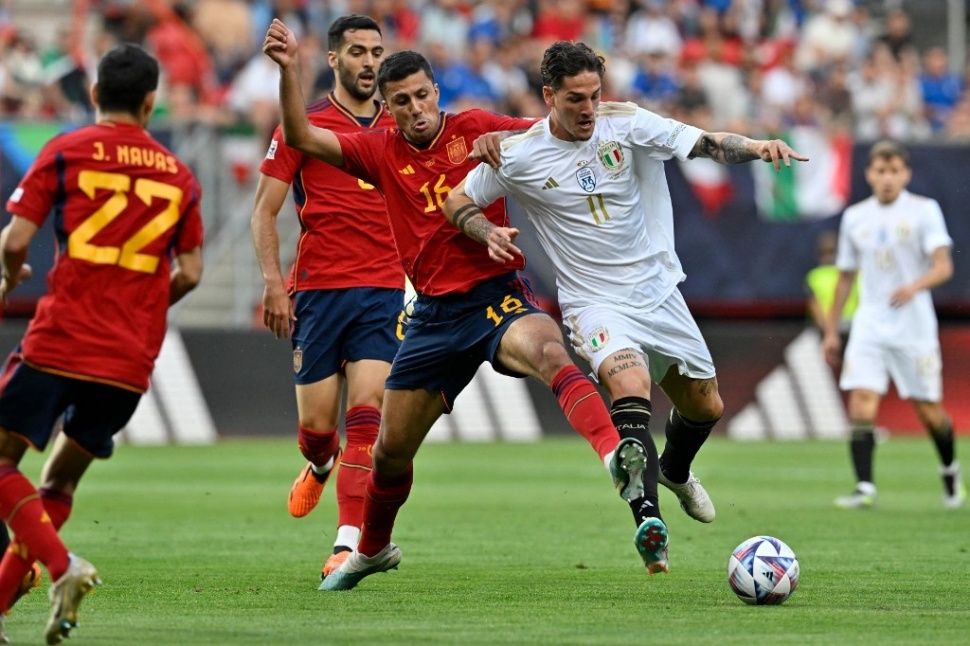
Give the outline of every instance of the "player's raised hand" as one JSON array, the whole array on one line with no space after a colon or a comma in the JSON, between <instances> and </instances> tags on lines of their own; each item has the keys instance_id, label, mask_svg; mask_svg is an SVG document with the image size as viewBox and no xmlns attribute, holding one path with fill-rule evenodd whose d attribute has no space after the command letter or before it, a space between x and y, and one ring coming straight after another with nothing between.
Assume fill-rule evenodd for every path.
<instances>
[{"instance_id":1,"label":"player's raised hand","mask_svg":"<svg viewBox=\"0 0 970 646\"><path fill-rule=\"evenodd\" d=\"M279 19L274 19L268 29L263 46L263 53L268 56L282 68L296 64L298 44L294 35Z\"/></svg>"},{"instance_id":2,"label":"player's raised hand","mask_svg":"<svg viewBox=\"0 0 970 646\"><path fill-rule=\"evenodd\" d=\"M523 257L523 253L514 243L515 238L519 235L520 231L516 228L508 227L495 227L489 232L487 241L490 258L500 264L515 260L515 256Z\"/></svg>"},{"instance_id":3,"label":"player's raised hand","mask_svg":"<svg viewBox=\"0 0 970 646\"><path fill-rule=\"evenodd\" d=\"M809 158L798 153L787 145L787 143L780 139L772 139L764 142L760 155L763 161L772 163L776 171L780 170L781 162L787 167L790 167L792 160L807 162Z\"/></svg>"}]
</instances>

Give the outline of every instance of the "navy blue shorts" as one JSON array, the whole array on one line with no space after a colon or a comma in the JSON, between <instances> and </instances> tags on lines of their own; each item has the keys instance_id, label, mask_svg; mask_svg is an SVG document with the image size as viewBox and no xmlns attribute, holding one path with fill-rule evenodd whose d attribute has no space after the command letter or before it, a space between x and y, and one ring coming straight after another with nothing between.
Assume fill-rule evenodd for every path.
<instances>
[{"instance_id":1,"label":"navy blue shorts","mask_svg":"<svg viewBox=\"0 0 970 646\"><path fill-rule=\"evenodd\" d=\"M113 436L127 425L139 402L142 394L111 385L49 373L24 364L18 347L8 358L0 382L0 427L23 438L41 452L45 449L53 433L58 418L63 414L62 431L86 451L99 459L110 457L114 447Z\"/></svg>"},{"instance_id":2,"label":"navy blue shorts","mask_svg":"<svg viewBox=\"0 0 970 646\"><path fill-rule=\"evenodd\" d=\"M401 321L404 302L404 289L362 287L336 290L312 290L297 292L294 297L295 320L292 333L293 365L296 384L301 385L316 383L338 372L347 361L371 360L392 362L400 346L403 335Z\"/></svg>"},{"instance_id":3,"label":"navy blue shorts","mask_svg":"<svg viewBox=\"0 0 970 646\"><path fill-rule=\"evenodd\" d=\"M452 408L455 398L472 379L482 362L489 361L498 372L517 377L525 376L508 371L495 360L502 337L513 320L525 315L542 312L527 281L516 272L511 272L480 284L467 293L435 297L418 296L408 323L406 335L385 384L388 389L411 390L423 389L442 393L448 412Z\"/></svg>"}]
</instances>

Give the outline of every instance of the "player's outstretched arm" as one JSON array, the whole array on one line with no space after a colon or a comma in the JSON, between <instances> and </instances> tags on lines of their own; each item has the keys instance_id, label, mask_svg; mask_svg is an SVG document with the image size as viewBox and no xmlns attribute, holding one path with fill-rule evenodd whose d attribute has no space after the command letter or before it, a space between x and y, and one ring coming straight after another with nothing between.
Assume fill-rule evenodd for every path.
<instances>
[{"instance_id":1,"label":"player's outstretched arm","mask_svg":"<svg viewBox=\"0 0 970 646\"><path fill-rule=\"evenodd\" d=\"M280 20L274 19L267 32L262 51L280 66L280 80L279 95L283 137L286 144L302 152L335 166L343 166L343 157L338 139L331 131L309 125L301 84L299 77L298 44L295 37Z\"/></svg>"},{"instance_id":2,"label":"player's outstretched arm","mask_svg":"<svg viewBox=\"0 0 970 646\"><path fill-rule=\"evenodd\" d=\"M754 140L738 134L721 132L715 133L704 132L698 139L689 157L706 157L725 164L739 164L759 159L773 164L777 172L783 162L785 166L791 166L791 160L806 162L809 158L801 155L789 147L787 143L780 139L764 140Z\"/></svg>"},{"instance_id":3,"label":"player's outstretched arm","mask_svg":"<svg viewBox=\"0 0 970 646\"><path fill-rule=\"evenodd\" d=\"M481 210L465 192L465 179L451 191L443 207L445 217L468 237L488 247L490 258L501 264L515 260L515 255L522 256L522 251L513 244L519 233L519 229L508 227L499 227L490 222Z\"/></svg>"}]
</instances>

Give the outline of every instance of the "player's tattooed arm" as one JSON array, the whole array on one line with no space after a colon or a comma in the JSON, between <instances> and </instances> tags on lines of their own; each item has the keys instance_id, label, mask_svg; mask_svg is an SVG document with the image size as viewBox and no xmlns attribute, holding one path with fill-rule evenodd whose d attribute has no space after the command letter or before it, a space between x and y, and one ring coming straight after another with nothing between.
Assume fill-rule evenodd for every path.
<instances>
[{"instance_id":1,"label":"player's tattooed arm","mask_svg":"<svg viewBox=\"0 0 970 646\"><path fill-rule=\"evenodd\" d=\"M484 214L478 206L474 204L466 204L458 209L453 216L453 222L455 226L469 237L483 245L487 245L489 233L495 228L495 225L488 221Z\"/></svg>"},{"instance_id":2,"label":"player's tattooed arm","mask_svg":"<svg viewBox=\"0 0 970 646\"><path fill-rule=\"evenodd\" d=\"M765 140L754 140L734 133L710 133L704 132L696 142L689 157L706 157L724 164L741 164L759 159L773 164L777 171L783 162L785 166L791 166L791 160L808 161L807 157L801 155L789 147L785 141L779 139Z\"/></svg>"},{"instance_id":3,"label":"player's tattooed arm","mask_svg":"<svg viewBox=\"0 0 970 646\"><path fill-rule=\"evenodd\" d=\"M520 231L515 228L498 226L489 221L481 209L464 191L465 179L449 193L442 209L446 218L468 237L487 247L490 258L501 264L515 260L516 255L522 257L522 252L513 244Z\"/></svg>"},{"instance_id":4,"label":"player's tattooed arm","mask_svg":"<svg viewBox=\"0 0 970 646\"><path fill-rule=\"evenodd\" d=\"M764 142L756 142L743 136L729 133L704 133L698 140L691 153L691 157L707 157L724 164L735 164L749 162L761 157L756 147Z\"/></svg>"}]
</instances>

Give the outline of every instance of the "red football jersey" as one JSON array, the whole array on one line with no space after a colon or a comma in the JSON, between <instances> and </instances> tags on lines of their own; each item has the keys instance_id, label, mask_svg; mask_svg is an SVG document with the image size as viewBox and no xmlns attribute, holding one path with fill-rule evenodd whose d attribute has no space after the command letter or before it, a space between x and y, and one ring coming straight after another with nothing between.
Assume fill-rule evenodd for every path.
<instances>
[{"instance_id":1,"label":"red football jersey","mask_svg":"<svg viewBox=\"0 0 970 646\"><path fill-rule=\"evenodd\" d=\"M289 293L306 290L364 287L404 288L404 275L388 225L384 199L374 186L314 158L305 155L283 143L281 128L277 126L268 152L261 166L262 173L293 185L294 202L301 229L294 262L287 281ZM310 124L337 132L349 132L393 127L395 123L379 101L376 116L366 126L336 101L332 94L307 108Z\"/></svg>"},{"instance_id":2,"label":"red football jersey","mask_svg":"<svg viewBox=\"0 0 970 646\"><path fill-rule=\"evenodd\" d=\"M409 143L398 129L350 134L338 134L344 159L344 169L378 187L384 195L391 227L405 271L418 293L432 296L464 292L484 280L524 266L524 261L502 265L490 259L486 248L465 235L444 218L442 207L448 194L479 162L467 160L474 139L485 133L504 130L525 130L535 123L534 119L513 118L476 109L456 114L441 114L442 123L436 136L428 146L422 148ZM484 209L485 216L497 226L509 226L504 200L498 200Z\"/></svg>"},{"instance_id":3,"label":"red football jersey","mask_svg":"<svg viewBox=\"0 0 970 646\"><path fill-rule=\"evenodd\" d=\"M172 256L201 246L204 232L199 208L200 188L191 171L139 126L103 122L57 136L45 145L7 204L7 210L40 226L51 212L57 245L55 263L48 276L48 294L41 298L21 345L25 361L37 368L141 391L145 391L166 330Z\"/></svg>"}]
</instances>

